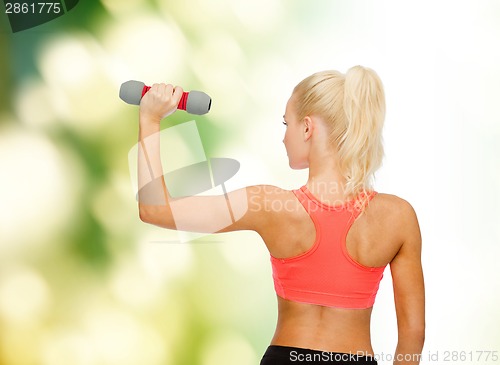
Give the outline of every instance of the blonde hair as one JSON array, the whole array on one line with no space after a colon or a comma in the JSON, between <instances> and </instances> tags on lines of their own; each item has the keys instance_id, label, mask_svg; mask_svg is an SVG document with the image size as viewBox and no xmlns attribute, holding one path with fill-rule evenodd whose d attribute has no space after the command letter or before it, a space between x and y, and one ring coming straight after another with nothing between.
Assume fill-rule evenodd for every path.
<instances>
[{"instance_id":1,"label":"blonde hair","mask_svg":"<svg viewBox=\"0 0 500 365\"><path fill-rule=\"evenodd\" d=\"M330 141L337 150L339 157L340 170L346 181L344 192L348 198L353 198L361 192L365 193L372 188L372 179L376 170L381 166L384 153L383 148L382 131L385 114L385 99L382 82L374 70L360 66L356 66L349 69L345 75L337 71L325 71L313 74L302 81L295 87L293 93L298 120L302 120L309 115L315 115L320 117L328 124Z\"/></svg>"}]
</instances>

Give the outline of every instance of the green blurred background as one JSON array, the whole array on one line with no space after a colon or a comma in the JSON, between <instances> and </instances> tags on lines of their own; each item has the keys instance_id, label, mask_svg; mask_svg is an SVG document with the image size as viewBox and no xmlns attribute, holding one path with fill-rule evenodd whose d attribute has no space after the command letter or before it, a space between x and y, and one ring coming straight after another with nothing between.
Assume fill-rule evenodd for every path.
<instances>
[{"instance_id":1,"label":"green blurred background","mask_svg":"<svg viewBox=\"0 0 500 365\"><path fill-rule=\"evenodd\" d=\"M251 184L266 183L294 189L305 182L307 171L290 171L282 141L284 130L280 119L293 86L310 73L325 69L345 70L359 63L377 70L386 87L388 113L385 130L386 160L377 177L376 190L401 196L411 202L419 215L424 241L423 257L427 288L427 338L423 363L433 363L428 354L438 352L442 361L448 350L474 352L471 363L492 363L476 356L476 351L500 351L499 276L497 271L500 239L500 176L499 161L500 113L496 105L500 89L500 4L496 1L446 1L432 2L292 0L189 0L183 1L83 0L69 13L45 25L13 34L2 8L0 41L0 363L12 365L257 364L273 334L276 312L268 255L258 235L249 231L198 237L187 243L176 243L177 233L149 226L139 221L127 156L137 139L137 109L118 100L119 84L132 78L150 83L164 81L207 92L214 99L211 113L195 119L206 156L234 158L242 164L239 173L226 184L229 190ZM376 354L393 353L397 338L390 274L387 270L373 314L373 341ZM162 124L165 128L194 119L179 111ZM392 363L381 357L379 364Z\"/></svg>"}]
</instances>

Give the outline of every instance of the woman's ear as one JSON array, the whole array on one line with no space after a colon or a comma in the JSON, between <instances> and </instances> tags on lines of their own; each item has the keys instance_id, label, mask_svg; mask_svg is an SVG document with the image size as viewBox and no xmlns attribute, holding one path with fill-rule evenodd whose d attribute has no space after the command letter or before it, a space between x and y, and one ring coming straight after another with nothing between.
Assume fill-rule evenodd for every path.
<instances>
[{"instance_id":1,"label":"woman's ear","mask_svg":"<svg viewBox=\"0 0 500 365\"><path fill-rule=\"evenodd\" d=\"M304 119L303 129L304 141L306 141L310 139L312 135L312 133L314 129L314 124L312 119L308 116L307 115Z\"/></svg>"}]
</instances>

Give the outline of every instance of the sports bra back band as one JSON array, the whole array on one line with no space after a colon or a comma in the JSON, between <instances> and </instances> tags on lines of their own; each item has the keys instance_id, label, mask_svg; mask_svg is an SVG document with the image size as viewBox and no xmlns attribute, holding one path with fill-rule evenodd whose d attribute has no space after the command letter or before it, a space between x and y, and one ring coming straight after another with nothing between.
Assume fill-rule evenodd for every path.
<instances>
[{"instance_id":1,"label":"sports bra back band","mask_svg":"<svg viewBox=\"0 0 500 365\"><path fill-rule=\"evenodd\" d=\"M385 267L366 267L355 261L349 254L346 247L346 237L350 228L365 206L378 192L372 191L360 195L356 198L341 205L328 205L320 201L308 190L306 186L292 190L313 221L316 231L316 237L311 249L297 256L282 259L271 256L274 285L277 295L285 299L305 303L334 307L358 309L367 308L373 306L378 289Z\"/></svg>"}]
</instances>

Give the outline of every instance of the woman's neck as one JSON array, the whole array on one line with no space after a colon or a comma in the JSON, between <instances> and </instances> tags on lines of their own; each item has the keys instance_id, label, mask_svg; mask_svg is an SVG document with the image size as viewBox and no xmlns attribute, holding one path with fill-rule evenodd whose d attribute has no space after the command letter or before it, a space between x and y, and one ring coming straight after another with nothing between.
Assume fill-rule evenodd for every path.
<instances>
[{"instance_id":1,"label":"woman's neck","mask_svg":"<svg viewBox=\"0 0 500 365\"><path fill-rule=\"evenodd\" d=\"M306 184L308 188L313 194L319 198L343 200L345 196L345 189L346 179L342 176L336 156L323 154L320 158L316 158L310 159L308 180Z\"/></svg>"},{"instance_id":2,"label":"woman's neck","mask_svg":"<svg viewBox=\"0 0 500 365\"><path fill-rule=\"evenodd\" d=\"M338 153L337 149L333 146L329 138L328 130L322 120L316 117L314 126L315 132L309 141L310 147L308 154L309 176L306 186L315 196L319 198L343 200L345 196L345 191L346 179L342 176L340 166Z\"/></svg>"}]
</instances>

